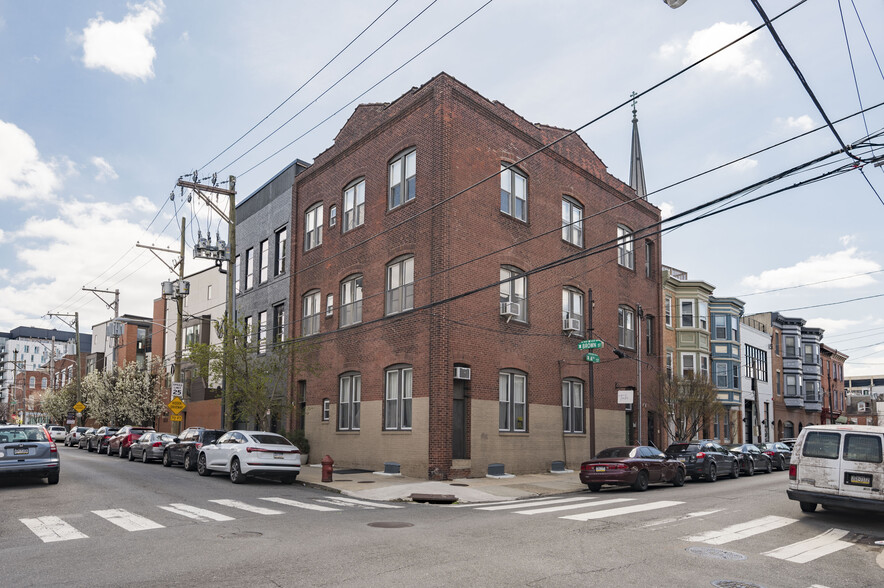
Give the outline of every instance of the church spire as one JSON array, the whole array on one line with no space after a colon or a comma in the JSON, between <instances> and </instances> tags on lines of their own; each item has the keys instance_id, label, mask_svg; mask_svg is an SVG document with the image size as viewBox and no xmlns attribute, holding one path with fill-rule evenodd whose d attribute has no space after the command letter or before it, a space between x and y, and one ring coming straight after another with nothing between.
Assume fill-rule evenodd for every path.
<instances>
[{"instance_id":1,"label":"church spire","mask_svg":"<svg viewBox=\"0 0 884 588\"><path fill-rule=\"evenodd\" d=\"M633 99L632 104L633 108L632 112L633 116L632 121L632 138L629 185L636 191L636 195L647 200L647 194L644 170L639 137L637 113L636 109L637 101L636 99L637 95L634 91L631 95Z\"/></svg>"}]
</instances>

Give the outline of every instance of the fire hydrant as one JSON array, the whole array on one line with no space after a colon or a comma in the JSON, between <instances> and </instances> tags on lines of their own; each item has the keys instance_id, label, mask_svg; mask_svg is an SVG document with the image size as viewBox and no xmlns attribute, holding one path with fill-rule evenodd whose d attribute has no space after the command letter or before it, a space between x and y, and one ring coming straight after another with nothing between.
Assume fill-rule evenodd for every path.
<instances>
[{"instance_id":1,"label":"fire hydrant","mask_svg":"<svg viewBox=\"0 0 884 588\"><path fill-rule=\"evenodd\" d=\"M322 483L329 483L333 481L333 466L334 462L332 458L328 454L321 460L322 472Z\"/></svg>"}]
</instances>

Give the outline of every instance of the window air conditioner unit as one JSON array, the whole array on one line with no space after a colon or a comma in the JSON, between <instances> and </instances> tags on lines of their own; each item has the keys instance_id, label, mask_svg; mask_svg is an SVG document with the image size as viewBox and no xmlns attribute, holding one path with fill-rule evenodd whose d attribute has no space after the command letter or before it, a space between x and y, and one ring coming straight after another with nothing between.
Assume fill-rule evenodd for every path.
<instances>
[{"instance_id":1,"label":"window air conditioner unit","mask_svg":"<svg viewBox=\"0 0 884 588\"><path fill-rule=\"evenodd\" d=\"M580 327L580 320L572 318L563 319L563 330L567 332L575 332L579 331Z\"/></svg>"},{"instance_id":2,"label":"window air conditioner unit","mask_svg":"<svg viewBox=\"0 0 884 588\"><path fill-rule=\"evenodd\" d=\"M454 376L455 379L464 380L471 380L471 368L467 367L454 367L455 371Z\"/></svg>"},{"instance_id":3,"label":"window air conditioner unit","mask_svg":"<svg viewBox=\"0 0 884 588\"><path fill-rule=\"evenodd\" d=\"M520 312L520 307L519 303L513 302L501 302L500 307L500 315L510 317L519 316Z\"/></svg>"}]
</instances>

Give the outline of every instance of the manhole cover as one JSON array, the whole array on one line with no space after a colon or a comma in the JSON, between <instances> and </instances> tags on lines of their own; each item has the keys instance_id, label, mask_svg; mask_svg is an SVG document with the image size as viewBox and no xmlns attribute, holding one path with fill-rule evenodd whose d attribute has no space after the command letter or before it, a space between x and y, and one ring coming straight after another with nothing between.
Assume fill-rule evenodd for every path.
<instances>
[{"instance_id":1,"label":"manhole cover","mask_svg":"<svg viewBox=\"0 0 884 588\"><path fill-rule=\"evenodd\" d=\"M223 539L239 539L259 537L263 535L263 534L259 532L254 532L246 531L244 532L239 532L221 535L218 536Z\"/></svg>"},{"instance_id":2,"label":"manhole cover","mask_svg":"<svg viewBox=\"0 0 884 588\"><path fill-rule=\"evenodd\" d=\"M375 481L373 480L362 480L357 482L357 483L362 484L366 484L375 483Z\"/></svg>"},{"instance_id":3,"label":"manhole cover","mask_svg":"<svg viewBox=\"0 0 884 588\"><path fill-rule=\"evenodd\" d=\"M734 552L732 552L710 547L691 547L686 549L687 551L694 554L717 559L728 560L745 560L747 556ZM739 583L734 585L734 587L741 586ZM753 584L748 584L745 586L756 586ZM722 584L722 588L728 585ZM719 584L713 584L719 587Z\"/></svg>"},{"instance_id":4,"label":"manhole cover","mask_svg":"<svg viewBox=\"0 0 884 588\"><path fill-rule=\"evenodd\" d=\"M751 582L746 582L734 580L719 580L711 582L711 584L719 588L764 588L759 585Z\"/></svg>"},{"instance_id":5,"label":"manhole cover","mask_svg":"<svg viewBox=\"0 0 884 588\"><path fill-rule=\"evenodd\" d=\"M468 487L470 485L463 483L451 483L450 486L464 487Z\"/></svg>"},{"instance_id":6,"label":"manhole cover","mask_svg":"<svg viewBox=\"0 0 884 588\"><path fill-rule=\"evenodd\" d=\"M371 527L382 528L401 528L412 527L413 524L405 522L374 522L367 525Z\"/></svg>"}]
</instances>

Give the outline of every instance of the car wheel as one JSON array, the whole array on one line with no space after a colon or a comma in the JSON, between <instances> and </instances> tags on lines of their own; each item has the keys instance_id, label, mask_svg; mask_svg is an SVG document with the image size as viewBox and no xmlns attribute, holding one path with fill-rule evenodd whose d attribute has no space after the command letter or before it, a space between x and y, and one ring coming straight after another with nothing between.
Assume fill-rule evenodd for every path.
<instances>
[{"instance_id":1,"label":"car wheel","mask_svg":"<svg viewBox=\"0 0 884 588\"><path fill-rule=\"evenodd\" d=\"M148 455L146 450L143 450L142 453L141 459L142 463L148 463Z\"/></svg>"},{"instance_id":2,"label":"car wheel","mask_svg":"<svg viewBox=\"0 0 884 588\"><path fill-rule=\"evenodd\" d=\"M207 466L206 457L204 454L200 454L197 461L197 469L198 475L203 476L211 476L212 472ZM165 465L165 459L164 462Z\"/></svg>"},{"instance_id":3,"label":"car wheel","mask_svg":"<svg viewBox=\"0 0 884 588\"><path fill-rule=\"evenodd\" d=\"M172 465L171 457L169 451L164 451L162 461L163 466L166 467L171 467Z\"/></svg>"},{"instance_id":4,"label":"car wheel","mask_svg":"<svg viewBox=\"0 0 884 588\"><path fill-rule=\"evenodd\" d=\"M601 484L593 483L588 483L587 486L590 492L599 492L601 489Z\"/></svg>"},{"instance_id":5,"label":"car wheel","mask_svg":"<svg viewBox=\"0 0 884 588\"><path fill-rule=\"evenodd\" d=\"M639 473L635 481L632 486L633 490L641 492L647 490L648 486L648 472L642 469Z\"/></svg>"},{"instance_id":6,"label":"car wheel","mask_svg":"<svg viewBox=\"0 0 884 588\"><path fill-rule=\"evenodd\" d=\"M128 460L130 461L134 461L135 457L134 456L134 452L130 449L128 456Z\"/></svg>"},{"instance_id":7,"label":"car wheel","mask_svg":"<svg viewBox=\"0 0 884 588\"><path fill-rule=\"evenodd\" d=\"M766 473L771 473L773 468L772 467L772 463L770 459L767 460L766 469Z\"/></svg>"},{"instance_id":8,"label":"car wheel","mask_svg":"<svg viewBox=\"0 0 884 588\"><path fill-rule=\"evenodd\" d=\"M48 474L47 481L50 485L56 484L59 482L60 472L56 470Z\"/></svg>"},{"instance_id":9,"label":"car wheel","mask_svg":"<svg viewBox=\"0 0 884 588\"><path fill-rule=\"evenodd\" d=\"M297 474L293 474L295 475L291 475L283 477L281 479L282 484L289 485L293 484L296 480L297 478Z\"/></svg>"},{"instance_id":10,"label":"car wheel","mask_svg":"<svg viewBox=\"0 0 884 588\"><path fill-rule=\"evenodd\" d=\"M676 471L675 475L672 481L673 487L679 487L684 486L685 482L686 475L684 470L679 467Z\"/></svg>"},{"instance_id":11,"label":"car wheel","mask_svg":"<svg viewBox=\"0 0 884 588\"><path fill-rule=\"evenodd\" d=\"M786 469L785 465L785 461L784 456L780 455L778 460L778 464L777 468L779 471L783 471Z\"/></svg>"},{"instance_id":12,"label":"car wheel","mask_svg":"<svg viewBox=\"0 0 884 588\"><path fill-rule=\"evenodd\" d=\"M709 471L706 477L708 482L715 482L717 479L717 466L713 461L710 465Z\"/></svg>"},{"instance_id":13,"label":"car wheel","mask_svg":"<svg viewBox=\"0 0 884 588\"><path fill-rule=\"evenodd\" d=\"M245 483L246 479L241 470L241 466L238 458L234 457L231 462L230 469L230 477L231 481L235 484L240 484Z\"/></svg>"},{"instance_id":14,"label":"car wheel","mask_svg":"<svg viewBox=\"0 0 884 588\"><path fill-rule=\"evenodd\" d=\"M119 450L118 455L121 459L126 457L127 452L126 452L124 447L121 445L119 448Z\"/></svg>"},{"instance_id":15,"label":"car wheel","mask_svg":"<svg viewBox=\"0 0 884 588\"><path fill-rule=\"evenodd\" d=\"M192 471L196 469L193 461L192 452L188 450L185 454L183 463L185 471Z\"/></svg>"},{"instance_id":16,"label":"car wheel","mask_svg":"<svg viewBox=\"0 0 884 588\"><path fill-rule=\"evenodd\" d=\"M800 507L803 512L811 513L816 510L817 504L809 502L800 502Z\"/></svg>"},{"instance_id":17,"label":"car wheel","mask_svg":"<svg viewBox=\"0 0 884 588\"><path fill-rule=\"evenodd\" d=\"M733 463L732 470L730 474L731 479L735 479L739 478L740 474L740 468L739 463L735 460Z\"/></svg>"},{"instance_id":18,"label":"car wheel","mask_svg":"<svg viewBox=\"0 0 884 588\"><path fill-rule=\"evenodd\" d=\"M754 462L750 461L748 463L747 469L747 473L746 471L747 476L754 476L755 471Z\"/></svg>"}]
</instances>

